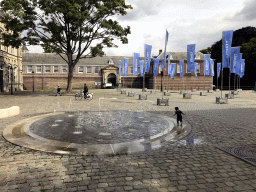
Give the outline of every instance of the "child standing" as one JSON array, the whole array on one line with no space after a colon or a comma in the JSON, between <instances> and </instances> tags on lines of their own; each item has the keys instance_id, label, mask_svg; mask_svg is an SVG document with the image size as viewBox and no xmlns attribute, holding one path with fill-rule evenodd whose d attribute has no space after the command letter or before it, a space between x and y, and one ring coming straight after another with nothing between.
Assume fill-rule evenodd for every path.
<instances>
[{"instance_id":1,"label":"child standing","mask_svg":"<svg viewBox=\"0 0 256 192\"><path fill-rule=\"evenodd\" d=\"M180 111L178 107L175 107L175 115L174 113L173 118L176 114L177 116L177 126L179 126L179 121L181 124L182 127L182 114L185 115L182 111Z\"/></svg>"},{"instance_id":2,"label":"child standing","mask_svg":"<svg viewBox=\"0 0 256 192\"><path fill-rule=\"evenodd\" d=\"M61 88L58 86L56 95L55 95L56 97L59 93L61 97L61 91L60 93Z\"/></svg>"}]
</instances>

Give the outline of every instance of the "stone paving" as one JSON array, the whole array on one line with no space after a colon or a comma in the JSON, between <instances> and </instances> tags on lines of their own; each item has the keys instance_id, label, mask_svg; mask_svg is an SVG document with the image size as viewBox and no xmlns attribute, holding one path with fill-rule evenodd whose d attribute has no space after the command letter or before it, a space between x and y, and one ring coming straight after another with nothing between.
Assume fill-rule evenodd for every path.
<instances>
[{"instance_id":1,"label":"stone paving","mask_svg":"<svg viewBox=\"0 0 256 192\"><path fill-rule=\"evenodd\" d=\"M62 96L55 97L38 93L22 95L0 95L0 109L15 106L21 106L21 115L14 117L0 120L0 131L1 135L6 126L31 116L58 111L76 111L141 110L153 112L168 116L173 114L174 107L178 106L185 114L184 121L192 125L192 133L185 138L177 142L152 151L112 156L105 155L99 156L78 156L60 155L37 151L13 145L0 136L0 191L110 191L256 191L256 167L224 152L216 148L216 146L234 146L252 144L256 145L256 93L251 91L242 91L234 99L230 99L227 104L215 104L215 97L222 93L207 93L207 96L199 96L199 92L193 92L192 99L182 99L182 95L177 92L165 97L170 98L170 106L156 106L156 98L163 97L159 90L156 94L144 93L148 95L148 100L138 100L138 94L142 94L141 90L133 89L132 91L136 93L135 97L128 97L116 90L93 90L95 98L91 101L77 101L71 96ZM109 98L118 98L113 101ZM228 92L223 91L223 96Z\"/></svg>"}]
</instances>

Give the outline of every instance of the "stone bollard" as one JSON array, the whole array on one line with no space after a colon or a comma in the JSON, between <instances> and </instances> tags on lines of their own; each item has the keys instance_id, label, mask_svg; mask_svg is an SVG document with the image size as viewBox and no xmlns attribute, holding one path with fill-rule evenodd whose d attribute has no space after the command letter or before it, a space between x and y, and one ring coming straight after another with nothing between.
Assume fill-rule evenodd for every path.
<instances>
[{"instance_id":1,"label":"stone bollard","mask_svg":"<svg viewBox=\"0 0 256 192\"><path fill-rule=\"evenodd\" d=\"M125 90L121 90L121 94L126 94L126 91Z\"/></svg>"},{"instance_id":2,"label":"stone bollard","mask_svg":"<svg viewBox=\"0 0 256 192\"><path fill-rule=\"evenodd\" d=\"M213 93L213 90L207 90L208 93Z\"/></svg>"},{"instance_id":3,"label":"stone bollard","mask_svg":"<svg viewBox=\"0 0 256 192\"><path fill-rule=\"evenodd\" d=\"M135 96L135 93L133 92L128 92L128 96L133 97Z\"/></svg>"},{"instance_id":4,"label":"stone bollard","mask_svg":"<svg viewBox=\"0 0 256 192\"><path fill-rule=\"evenodd\" d=\"M238 95L238 91L231 91L231 94L236 95Z\"/></svg>"},{"instance_id":5,"label":"stone bollard","mask_svg":"<svg viewBox=\"0 0 256 192\"><path fill-rule=\"evenodd\" d=\"M157 92L155 90L151 90L150 92L151 94L155 94Z\"/></svg>"},{"instance_id":6,"label":"stone bollard","mask_svg":"<svg viewBox=\"0 0 256 192\"><path fill-rule=\"evenodd\" d=\"M188 93L184 93L183 96L183 98L187 99L192 98L192 94Z\"/></svg>"},{"instance_id":7,"label":"stone bollard","mask_svg":"<svg viewBox=\"0 0 256 192\"><path fill-rule=\"evenodd\" d=\"M139 94L139 100L147 100L147 95L143 95Z\"/></svg>"},{"instance_id":8,"label":"stone bollard","mask_svg":"<svg viewBox=\"0 0 256 192\"><path fill-rule=\"evenodd\" d=\"M165 106L169 106L169 98L165 99L163 99L157 98L157 105L165 104Z\"/></svg>"},{"instance_id":9,"label":"stone bollard","mask_svg":"<svg viewBox=\"0 0 256 192\"><path fill-rule=\"evenodd\" d=\"M234 99L234 94L225 94L225 98L230 99Z\"/></svg>"},{"instance_id":10,"label":"stone bollard","mask_svg":"<svg viewBox=\"0 0 256 192\"><path fill-rule=\"evenodd\" d=\"M164 92L164 95L167 96L171 96L171 93L167 91L168 92Z\"/></svg>"},{"instance_id":11,"label":"stone bollard","mask_svg":"<svg viewBox=\"0 0 256 192\"><path fill-rule=\"evenodd\" d=\"M200 92L200 96L206 96L208 95L204 92Z\"/></svg>"},{"instance_id":12,"label":"stone bollard","mask_svg":"<svg viewBox=\"0 0 256 192\"><path fill-rule=\"evenodd\" d=\"M228 100L229 99L225 98L216 97L216 103L219 104L227 104Z\"/></svg>"}]
</instances>

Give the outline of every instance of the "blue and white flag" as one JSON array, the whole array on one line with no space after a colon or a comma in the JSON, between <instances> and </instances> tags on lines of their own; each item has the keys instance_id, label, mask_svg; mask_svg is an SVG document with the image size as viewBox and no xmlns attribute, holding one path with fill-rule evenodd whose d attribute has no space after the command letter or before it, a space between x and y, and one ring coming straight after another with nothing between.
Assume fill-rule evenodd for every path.
<instances>
[{"instance_id":1,"label":"blue and white flag","mask_svg":"<svg viewBox=\"0 0 256 192\"><path fill-rule=\"evenodd\" d=\"M171 66L171 78L174 79L175 72L176 68L176 63L172 63Z\"/></svg>"},{"instance_id":2,"label":"blue and white flag","mask_svg":"<svg viewBox=\"0 0 256 192\"><path fill-rule=\"evenodd\" d=\"M128 68L129 58L124 58L124 76L127 76L128 72Z\"/></svg>"},{"instance_id":3,"label":"blue and white flag","mask_svg":"<svg viewBox=\"0 0 256 192\"><path fill-rule=\"evenodd\" d=\"M164 51L161 64L161 68L165 68L165 55L166 55Z\"/></svg>"},{"instance_id":4,"label":"blue and white flag","mask_svg":"<svg viewBox=\"0 0 256 192\"><path fill-rule=\"evenodd\" d=\"M235 69L237 62L237 57L240 52L240 47L231 47L231 64L230 73L235 73Z\"/></svg>"},{"instance_id":5,"label":"blue and white flag","mask_svg":"<svg viewBox=\"0 0 256 192\"><path fill-rule=\"evenodd\" d=\"M183 76L184 62L184 60L180 60L179 64L180 68L180 77L184 77Z\"/></svg>"},{"instance_id":6,"label":"blue and white flag","mask_svg":"<svg viewBox=\"0 0 256 192\"><path fill-rule=\"evenodd\" d=\"M133 75L138 75L138 68L139 58L140 54L138 53L134 53L133 62Z\"/></svg>"},{"instance_id":7,"label":"blue and white flag","mask_svg":"<svg viewBox=\"0 0 256 192\"><path fill-rule=\"evenodd\" d=\"M122 74L122 61L120 59L119 64L119 75L121 78Z\"/></svg>"},{"instance_id":8,"label":"blue and white flag","mask_svg":"<svg viewBox=\"0 0 256 192\"><path fill-rule=\"evenodd\" d=\"M221 68L221 63L217 63L217 76L219 79Z\"/></svg>"},{"instance_id":9,"label":"blue and white flag","mask_svg":"<svg viewBox=\"0 0 256 192\"><path fill-rule=\"evenodd\" d=\"M168 54L168 75L172 74L171 73L171 67L170 58L170 54Z\"/></svg>"},{"instance_id":10,"label":"blue and white flag","mask_svg":"<svg viewBox=\"0 0 256 192\"><path fill-rule=\"evenodd\" d=\"M187 45L187 59L188 67L187 71L189 72L193 72L194 70L195 53L195 44L190 44L192 45Z\"/></svg>"},{"instance_id":11,"label":"blue and white flag","mask_svg":"<svg viewBox=\"0 0 256 192\"><path fill-rule=\"evenodd\" d=\"M142 76L143 78L144 74L144 61L140 61L140 76Z\"/></svg>"},{"instance_id":12,"label":"blue and white flag","mask_svg":"<svg viewBox=\"0 0 256 192\"><path fill-rule=\"evenodd\" d=\"M242 57L242 53L239 53L237 59L236 66L235 71L236 69L236 74L240 76L241 76L240 72L241 74L241 69Z\"/></svg>"},{"instance_id":13,"label":"blue and white flag","mask_svg":"<svg viewBox=\"0 0 256 192\"><path fill-rule=\"evenodd\" d=\"M210 59L210 76L214 76L214 63L212 59Z\"/></svg>"},{"instance_id":14,"label":"blue and white flag","mask_svg":"<svg viewBox=\"0 0 256 192\"><path fill-rule=\"evenodd\" d=\"M210 59L211 54L210 56L210 54L205 54L204 57L204 75L207 75L208 77L209 73Z\"/></svg>"},{"instance_id":15,"label":"blue and white flag","mask_svg":"<svg viewBox=\"0 0 256 192\"><path fill-rule=\"evenodd\" d=\"M194 63L194 69L195 77L197 77L197 71L198 63Z\"/></svg>"},{"instance_id":16,"label":"blue and white flag","mask_svg":"<svg viewBox=\"0 0 256 192\"><path fill-rule=\"evenodd\" d=\"M152 45L149 45L145 44L145 72L147 72L147 74L150 70L150 63L151 55Z\"/></svg>"},{"instance_id":17,"label":"blue and white flag","mask_svg":"<svg viewBox=\"0 0 256 192\"><path fill-rule=\"evenodd\" d=\"M233 31L232 30L230 31L225 31L223 32L222 45L222 66L223 68L227 68L231 67L229 65L229 60L231 52L231 48L233 35Z\"/></svg>"},{"instance_id":18,"label":"blue and white flag","mask_svg":"<svg viewBox=\"0 0 256 192\"><path fill-rule=\"evenodd\" d=\"M168 42L168 38L169 34L167 30L166 31L166 40L165 44L166 46Z\"/></svg>"},{"instance_id":19,"label":"blue and white flag","mask_svg":"<svg viewBox=\"0 0 256 192\"><path fill-rule=\"evenodd\" d=\"M245 59L242 59L241 64L241 74L240 72L241 76L240 75L241 79L244 75L245 69Z\"/></svg>"},{"instance_id":20,"label":"blue and white flag","mask_svg":"<svg viewBox=\"0 0 256 192\"><path fill-rule=\"evenodd\" d=\"M158 67L159 63L159 59L155 58L154 61L154 76L157 76Z\"/></svg>"}]
</instances>

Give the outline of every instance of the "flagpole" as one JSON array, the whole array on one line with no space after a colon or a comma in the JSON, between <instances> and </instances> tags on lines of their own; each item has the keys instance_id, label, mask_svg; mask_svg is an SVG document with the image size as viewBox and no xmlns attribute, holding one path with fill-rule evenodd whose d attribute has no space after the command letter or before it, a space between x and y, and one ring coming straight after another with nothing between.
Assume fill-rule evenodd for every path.
<instances>
[{"instance_id":1,"label":"flagpole","mask_svg":"<svg viewBox=\"0 0 256 192\"><path fill-rule=\"evenodd\" d=\"M236 80L235 76L236 78L236 74L234 73L234 92L235 90L235 85L236 81L235 80Z\"/></svg>"},{"instance_id":2,"label":"flagpole","mask_svg":"<svg viewBox=\"0 0 256 192\"><path fill-rule=\"evenodd\" d=\"M146 58L145 47L146 46L144 43L144 61L143 74L143 87L142 92L146 91L145 90L145 62L146 64L145 59Z\"/></svg>"},{"instance_id":3,"label":"flagpole","mask_svg":"<svg viewBox=\"0 0 256 192\"><path fill-rule=\"evenodd\" d=\"M221 99L222 97L223 83L223 42L224 40L223 35L223 31L222 33L222 63L221 76Z\"/></svg>"}]
</instances>

